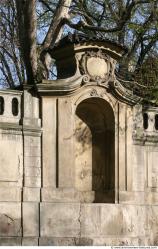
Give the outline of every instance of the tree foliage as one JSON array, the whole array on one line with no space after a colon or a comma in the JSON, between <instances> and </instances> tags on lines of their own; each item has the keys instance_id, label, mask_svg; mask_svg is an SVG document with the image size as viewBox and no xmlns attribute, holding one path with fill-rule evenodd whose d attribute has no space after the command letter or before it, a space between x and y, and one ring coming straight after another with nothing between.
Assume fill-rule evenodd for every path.
<instances>
[{"instance_id":1,"label":"tree foliage","mask_svg":"<svg viewBox=\"0 0 158 249\"><path fill-rule=\"evenodd\" d=\"M21 84L25 81L31 84L38 82L50 76L51 68L51 60L47 50L49 47L53 47L56 42L65 34L69 31L71 32L78 31L85 33L89 35L94 35L100 37L106 37L115 40L123 45L128 47L128 52L121 63L121 66L127 70L137 71L147 58L154 54L154 59L157 55L158 35L158 0L1 0L0 7L0 32L1 36L0 45L0 70L1 82L11 87Z\"/></svg>"}]
</instances>

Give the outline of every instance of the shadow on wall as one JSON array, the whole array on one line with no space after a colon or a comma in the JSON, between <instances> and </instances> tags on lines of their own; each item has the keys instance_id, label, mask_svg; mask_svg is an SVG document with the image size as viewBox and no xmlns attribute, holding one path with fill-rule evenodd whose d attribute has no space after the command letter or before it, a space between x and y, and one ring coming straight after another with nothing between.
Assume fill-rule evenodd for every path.
<instances>
[{"instance_id":1,"label":"shadow on wall","mask_svg":"<svg viewBox=\"0 0 158 249\"><path fill-rule=\"evenodd\" d=\"M95 191L95 197L94 202L107 203L105 202L111 203L115 202L115 127L114 114L112 108L108 102L102 99L98 98L90 98L81 102L78 106L76 110L76 129L75 133L76 143L76 165L75 163L76 171L76 188L80 191Z\"/></svg>"}]
</instances>

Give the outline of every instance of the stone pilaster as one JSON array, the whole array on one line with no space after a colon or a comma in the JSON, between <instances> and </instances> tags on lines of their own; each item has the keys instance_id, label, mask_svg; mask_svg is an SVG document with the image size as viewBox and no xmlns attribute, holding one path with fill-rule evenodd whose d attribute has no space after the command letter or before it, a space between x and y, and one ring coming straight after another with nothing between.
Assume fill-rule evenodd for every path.
<instances>
[{"instance_id":1,"label":"stone pilaster","mask_svg":"<svg viewBox=\"0 0 158 249\"><path fill-rule=\"evenodd\" d=\"M30 85L25 89L24 87L23 100L23 117L22 121L23 131L23 148L24 154L23 159L24 163L23 186L23 193L22 214L22 245L38 245L38 239L40 230L39 225L39 204L40 200L41 180L41 131L40 108L39 99L35 92Z\"/></svg>"}]
</instances>

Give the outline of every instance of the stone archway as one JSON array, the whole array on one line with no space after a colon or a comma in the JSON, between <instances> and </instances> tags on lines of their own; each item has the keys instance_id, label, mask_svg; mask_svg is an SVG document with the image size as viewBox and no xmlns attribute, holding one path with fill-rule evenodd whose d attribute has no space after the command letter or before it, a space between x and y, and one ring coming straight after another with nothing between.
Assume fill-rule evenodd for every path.
<instances>
[{"instance_id":1,"label":"stone archway","mask_svg":"<svg viewBox=\"0 0 158 249\"><path fill-rule=\"evenodd\" d=\"M76 171L75 178L76 188L80 191L94 191L94 202L115 202L115 139L115 127L114 114L112 108L108 102L100 98L89 98L84 100L78 105L76 110L75 149L76 153L75 162Z\"/></svg>"}]
</instances>

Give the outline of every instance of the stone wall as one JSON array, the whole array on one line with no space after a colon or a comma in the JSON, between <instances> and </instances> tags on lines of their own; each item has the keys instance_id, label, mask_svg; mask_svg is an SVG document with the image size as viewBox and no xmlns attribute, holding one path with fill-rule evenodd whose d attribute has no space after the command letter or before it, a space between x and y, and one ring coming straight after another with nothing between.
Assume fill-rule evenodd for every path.
<instances>
[{"instance_id":1,"label":"stone wall","mask_svg":"<svg viewBox=\"0 0 158 249\"><path fill-rule=\"evenodd\" d=\"M57 96L46 94L36 95L31 86L21 91L0 90L0 96L4 98L4 111L0 116L0 208L0 245L157 245L158 222L157 218L158 208L158 186L157 181L158 177L157 166L158 144L157 138L158 134L154 124L154 118L158 109L145 109L149 116L148 128L144 130L143 121L143 107L138 104L133 107L121 102L116 99L101 86L85 86L74 94L66 96ZM109 140L109 147L114 146L113 158L106 159L107 153L103 156L102 144L98 143L96 137L92 143L93 136L100 136L94 132L101 131L101 137L112 130L114 124L114 141ZM99 157L100 162L107 160L109 166L114 165L105 172L94 171L98 165L92 161ZM86 141L84 158L81 156L79 162L75 158L82 149L78 135L84 131L82 143ZM98 177L94 174L99 174L99 179L105 173L105 177L100 188L96 189L97 184L93 185L93 177ZM75 111L81 106L80 112L82 112L82 103L86 103L87 110L81 115ZM12 108L12 101L15 97L18 101L18 112ZM84 120L90 112L90 119ZM99 194L99 202L95 197ZM96 102L99 109L95 109ZM88 160L86 165L84 159Z\"/></svg>"}]
</instances>

